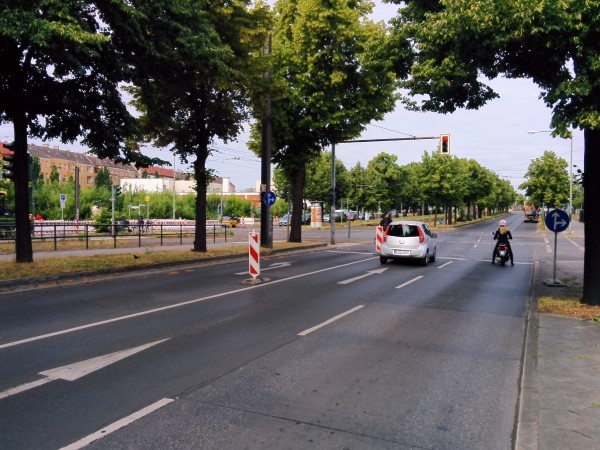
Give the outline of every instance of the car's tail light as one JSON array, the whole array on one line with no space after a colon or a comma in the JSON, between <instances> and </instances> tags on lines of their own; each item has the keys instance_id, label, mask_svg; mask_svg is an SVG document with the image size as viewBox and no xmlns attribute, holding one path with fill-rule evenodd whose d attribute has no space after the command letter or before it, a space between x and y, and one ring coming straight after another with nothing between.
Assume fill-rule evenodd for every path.
<instances>
[{"instance_id":1,"label":"car's tail light","mask_svg":"<svg viewBox=\"0 0 600 450\"><path fill-rule=\"evenodd\" d=\"M425 237L423 231L420 226L417 227L419 234L419 243L421 244L425 242Z\"/></svg>"},{"instance_id":2,"label":"car's tail light","mask_svg":"<svg viewBox=\"0 0 600 450\"><path fill-rule=\"evenodd\" d=\"M383 242L386 242L387 240L388 232L389 228L389 224L388 227L386 227L383 231Z\"/></svg>"}]
</instances>

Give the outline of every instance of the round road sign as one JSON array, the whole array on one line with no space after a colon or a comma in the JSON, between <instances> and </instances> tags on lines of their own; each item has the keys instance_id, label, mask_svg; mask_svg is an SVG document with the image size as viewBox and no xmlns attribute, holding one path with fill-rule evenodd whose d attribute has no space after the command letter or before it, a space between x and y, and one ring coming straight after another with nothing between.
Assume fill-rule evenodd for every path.
<instances>
[{"instance_id":1,"label":"round road sign","mask_svg":"<svg viewBox=\"0 0 600 450\"><path fill-rule=\"evenodd\" d=\"M545 219L545 223L548 229L556 233L562 232L568 228L570 221L569 215L565 211L558 209L554 209L547 214Z\"/></svg>"}]
</instances>

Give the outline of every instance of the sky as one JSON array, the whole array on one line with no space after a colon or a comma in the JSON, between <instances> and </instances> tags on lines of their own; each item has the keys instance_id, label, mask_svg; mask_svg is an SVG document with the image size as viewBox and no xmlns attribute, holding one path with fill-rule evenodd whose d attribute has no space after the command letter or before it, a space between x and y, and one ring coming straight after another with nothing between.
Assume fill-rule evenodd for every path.
<instances>
[{"instance_id":1,"label":"sky","mask_svg":"<svg viewBox=\"0 0 600 450\"><path fill-rule=\"evenodd\" d=\"M473 159L502 178L509 180L516 189L525 180L524 176L532 159L539 157L547 150L583 169L584 144L583 131L573 130L571 159L571 139L552 138L549 132L528 134L529 130L550 131L551 110L539 99L540 89L530 81L522 79L495 79L488 84L501 96L478 110L459 110L452 114L422 113L407 111L400 104L381 121L370 124L358 139L384 139L415 136L436 136L447 133L451 136L451 154L461 158ZM249 127L247 126L236 142L215 143L213 154L208 158L207 167L215 170L216 175L229 178L238 191L254 188L261 177L259 158L247 149ZM437 150L438 140L428 140L340 144L336 146L336 158L341 160L349 170L359 161L364 168L373 157L382 152L397 155L399 165L420 161L424 151L431 152ZM395 15L396 6L384 4L377 0L372 19L386 21ZM31 138L29 142L37 145L48 144L65 150L86 152L86 148L78 144L63 144L57 141L44 142ZM12 124L1 124L0 129L0 141L11 141L13 135ZM173 163L173 157L169 151L156 149L149 152L150 156L156 156ZM176 166L177 170L188 168L177 159Z\"/></svg>"}]
</instances>

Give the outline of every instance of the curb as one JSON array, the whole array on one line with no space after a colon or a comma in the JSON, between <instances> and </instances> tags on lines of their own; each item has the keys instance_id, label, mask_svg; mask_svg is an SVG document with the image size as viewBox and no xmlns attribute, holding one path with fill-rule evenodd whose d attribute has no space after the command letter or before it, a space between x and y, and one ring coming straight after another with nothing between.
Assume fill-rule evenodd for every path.
<instances>
[{"instance_id":1,"label":"curb","mask_svg":"<svg viewBox=\"0 0 600 450\"><path fill-rule=\"evenodd\" d=\"M538 349L538 329L539 325L538 308L538 293L537 286L541 282L540 261L535 261L532 279L532 285L526 322L521 374L520 379L514 445L514 450L538 450L539 405Z\"/></svg>"}]
</instances>

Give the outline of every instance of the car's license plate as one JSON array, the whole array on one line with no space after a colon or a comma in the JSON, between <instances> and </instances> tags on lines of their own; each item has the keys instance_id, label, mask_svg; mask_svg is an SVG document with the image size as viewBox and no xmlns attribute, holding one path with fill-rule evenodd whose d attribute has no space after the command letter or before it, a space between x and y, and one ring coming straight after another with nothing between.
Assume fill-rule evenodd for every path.
<instances>
[{"instance_id":1,"label":"car's license plate","mask_svg":"<svg viewBox=\"0 0 600 450\"><path fill-rule=\"evenodd\" d=\"M408 255L410 254L410 250L394 250L394 254L399 255Z\"/></svg>"}]
</instances>

